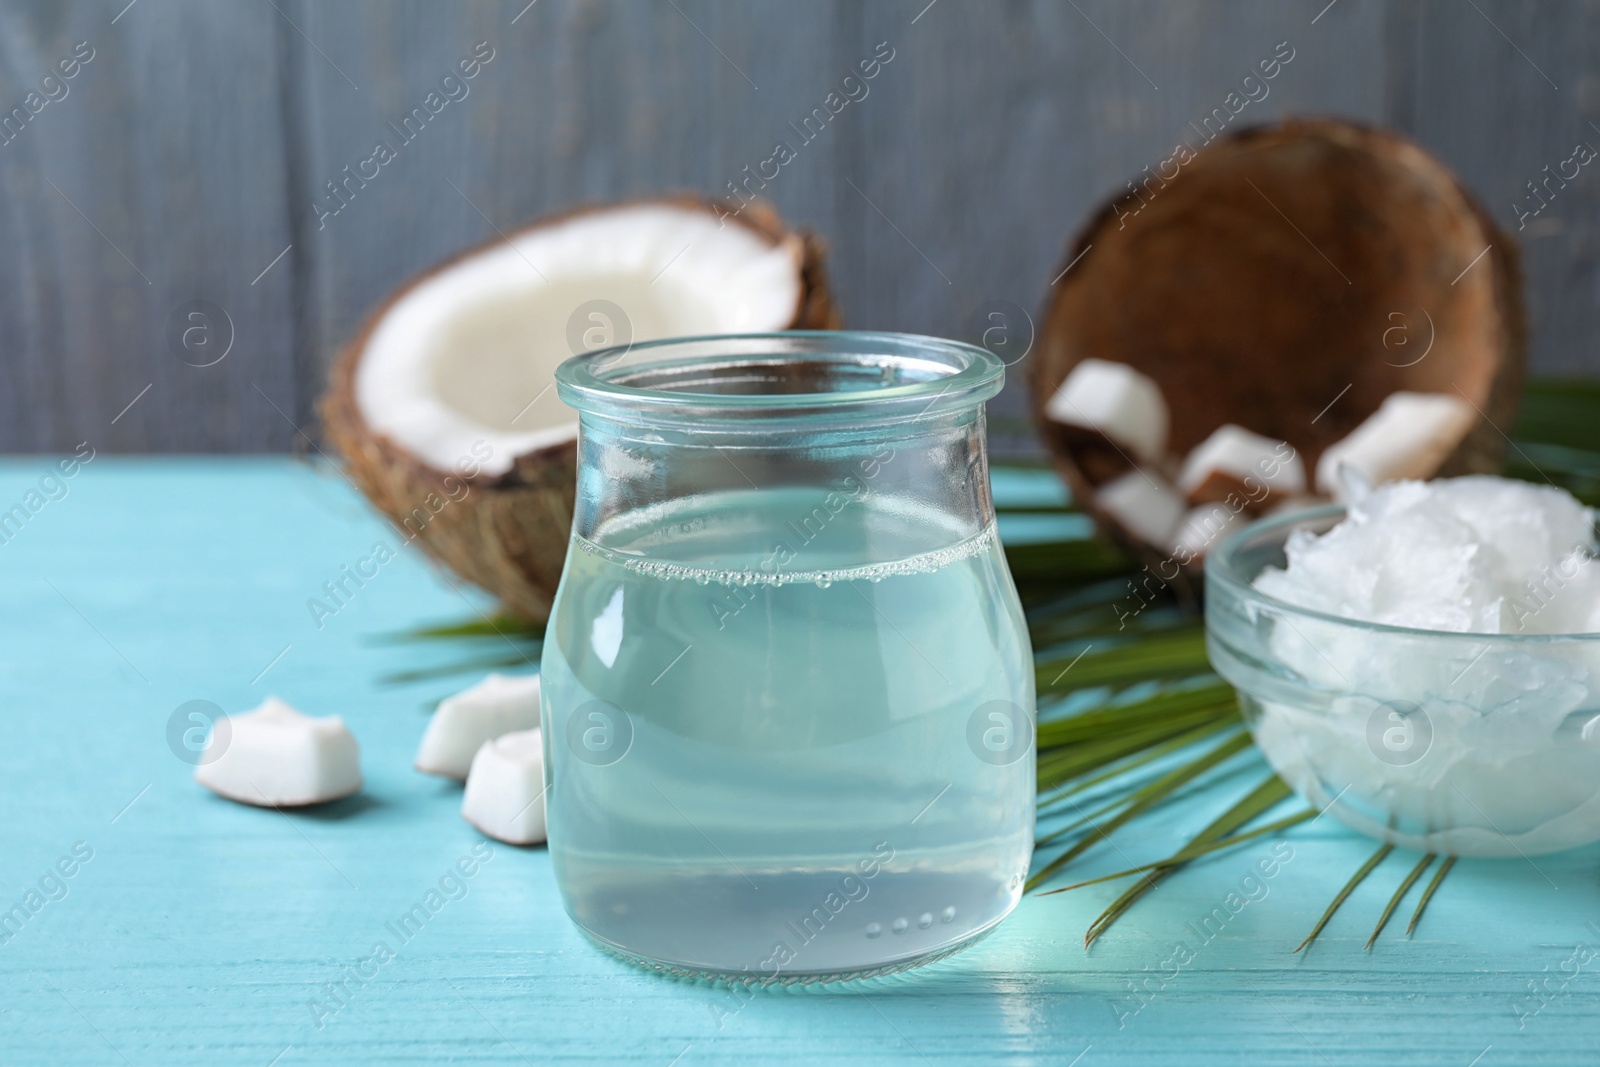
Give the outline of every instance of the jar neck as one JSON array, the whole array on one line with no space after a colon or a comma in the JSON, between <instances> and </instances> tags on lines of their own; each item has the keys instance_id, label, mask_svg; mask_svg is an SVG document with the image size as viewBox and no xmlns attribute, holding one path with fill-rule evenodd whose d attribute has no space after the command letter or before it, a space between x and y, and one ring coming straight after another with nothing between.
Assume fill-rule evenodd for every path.
<instances>
[{"instance_id":1,"label":"jar neck","mask_svg":"<svg viewBox=\"0 0 1600 1067\"><path fill-rule=\"evenodd\" d=\"M741 428L647 425L585 412L580 421L577 494L573 528L575 535L608 548L608 529L622 516L658 506L671 515L673 505L684 501L686 514L693 511L693 498L721 500L730 507L761 507L760 498L781 494L804 505L806 515L830 516L850 507L893 507L897 515L920 516L928 529L920 534L929 552L983 532L994 520L986 450L984 409L980 402L924 418L815 429L761 429L759 424Z\"/></svg>"}]
</instances>

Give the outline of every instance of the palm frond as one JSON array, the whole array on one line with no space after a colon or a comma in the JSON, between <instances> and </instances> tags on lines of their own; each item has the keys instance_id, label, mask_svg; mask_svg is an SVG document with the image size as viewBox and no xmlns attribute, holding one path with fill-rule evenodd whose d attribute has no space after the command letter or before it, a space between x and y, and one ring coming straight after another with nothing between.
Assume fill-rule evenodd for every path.
<instances>
[{"instance_id":1,"label":"palm frond","mask_svg":"<svg viewBox=\"0 0 1600 1067\"><path fill-rule=\"evenodd\" d=\"M1093 642L1074 655L1060 655L1036 663L1036 685L1040 693L1049 694L1105 686L1118 686L1154 680L1190 677L1210 672L1203 626L1196 622L1171 632L1159 632L1116 643L1097 651Z\"/></svg>"},{"instance_id":2,"label":"palm frond","mask_svg":"<svg viewBox=\"0 0 1600 1067\"><path fill-rule=\"evenodd\" d=\"M1436 853L1429 853L1424 855L1415 867L1408 873L1389 900L1364 948L1369 952L1399 904L1411 887L1436 858Z\"/></svg>"},{"instance_id":3,"label":"palm frond","mask_svg":"<svg viewBox=\"0 0 1600 1067\"><path fill-rule=\"evenodd\" d=\"M1033 875L1025 886L1025 890L1032 888L1102 840L1107 840L1112 832L1158 805L1184 786L1234 755L1248 748L1251 742L1248 734L1241 732L1230 737L1201 756L1178 767L1130 794L1122 810L1110 818L1089 827L1077 842Z\"/></svg>"},{"instance_id":4,"label":"palm frond","mask_svg":"<svg viewBox=\"0 0 1600 1067\"><path fill-rule=\"evenodd\" d=\"M1214 841L1188 845L1166 858L1110 874L1100 876L1037 894L1048 896L1106 883L1161 868L1176 868L1214 852L1225 850L1258 838L1283 832L1320 815L1317 810L1309 808L1295 814L1262 825L1253 829L1227 835Z\"/></svg>"},{"instance_id":5,"label":"palm frond","mask_svg":"<svg viewBox=\"0 0 1600 1067\"><path fill-rule=\"evenodd\" d=\"M1379 847L1345 884L1336 895L1306 938L1293 950L1298 954L1313 942L1349 896L1365 879L1395 848L1392 844L1385 843Z\"/></svg>"},{"instance_id":6,"label":"palm frond","mask_svg":"<svg viewBox=\"0 0 1600 1067\"><path fill-rule=\"evenodd\" d=\"M1411 936L1422 918L1424 912L1435 893L1457 861L1458 857L1452 855L1446 857L1444 861L1427 886L1407 927L1406 936Z\"/></svg>"},{"instance_id":7,"label":"palm frond","mask_svg":"<svg viewBox=\"0 0 1600 1067\"><path fill-rule=\"evenodd\" d=\"M531 622L509 614L499 613L493 615L476 617L468 621L428 625L405 630L375 635L368 640L386 644L427 642L456 638L519 638L535 641L543 639L545 624Z\"/></svg>"},{"instance_id":8,"label":"palm frond","mask_svg":"<svg viewBox=\"0 0 1600 1067\"><path fill-rule=\"evenodd\" d=\"M1291 790L1275 775L1270 777L1208 825L1190 841L1188 847L1213 843L1241 828L1291 795ZM1128 889L1090 925L1084 939L1086 949L1129 908L1172 870L1172 865L1148 870L1138 883Z\"/></svg>"}]
</instances>

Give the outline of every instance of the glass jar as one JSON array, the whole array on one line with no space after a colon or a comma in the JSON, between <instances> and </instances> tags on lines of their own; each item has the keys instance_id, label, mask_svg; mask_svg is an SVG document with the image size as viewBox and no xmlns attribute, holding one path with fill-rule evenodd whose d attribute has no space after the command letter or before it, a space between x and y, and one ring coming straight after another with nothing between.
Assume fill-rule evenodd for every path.
<instances>
[{"instance_id":1,"label":"glass jar","mask_svg":"<svg viewBox=\"0 0 1600 1067\"><path fill-rule=\"evenodd\" d=\"M676 974L754 983L830 981L902 970L955 952L994 928L1016 905L1031 857L1035 795L1033 662L1021 609L997 536L988 476L983 402L1000 390L1004 366L987 351L939 339L893 334L797 332L663 341L577 356L557 370L559 395L580 413L578 492L571 545L548 627L542 664L549 849L567 912L597 945L633 962Z\"/></svg>"}]
</instances>

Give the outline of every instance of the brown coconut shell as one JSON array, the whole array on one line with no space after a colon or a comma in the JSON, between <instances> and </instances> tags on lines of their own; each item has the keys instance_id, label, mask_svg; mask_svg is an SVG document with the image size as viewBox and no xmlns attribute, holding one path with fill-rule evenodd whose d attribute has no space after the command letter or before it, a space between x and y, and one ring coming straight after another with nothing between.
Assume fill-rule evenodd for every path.
<instances>
[{"instance_id":1,"label":"brown coconut shell","mask_svg":"<svg viewBox=\"0 0 1600 1067\"><path fill-rule=\"evenodd\" d=\"M439 264L408 281L369 314L353 340L341 351L332 368L329 387L320 407L326 437L344 457L349 476L376 507L399 527L399 532L463 578L497 595L507 612L534 623L548 618L570 539L576 484L576 442L571 441L519 457L505 476L464 479L459 473L437 470L367 424L356 403L355 374L375 328L398 299L430 276L506 240L498 236ZM789 230L772 208L759 201L728 217L729 224L743 225L776 245L794 235L800 240L801 293L787 329L836 329L840 321L824 276L824 243L810 233ZM547 226L581 214L643 203L665 203L727 214L716 202L693 196L675 196L618 204L588 205L537 220L514 233Z\"/></svg>"},{"instance_id":2,"label":"brown coconut shell","mask_svg":"<svg viewBox=\"0 0 1600 1067\"><path fill-rule=\"evenodd\" d=\"M1050 422L1043 407L1078 361L1092 356L1128 364L1157 381L1172 413L1168 450L1173 465L1218 427L1229 422L1294 445L1311 477L1322 451L1351 432L1396 390L1461 394L1480 410L1478 421L1437 473L1443 475L1497 471L1520 393L1525 355L1525 329L1516 249L1440 161L1393 133L1336 120L1295 119L1218 138L1178 165L1155 167L1095 213L1073 243L1050 292L1030 373L1036 420L1063 478L1108 534L1145 562L1165 562L1169 549L1143 543L1093 505L1093 490L1132 466L1102 438ZM1199 573L1198 560L1186 568L1190 581Z\"/></svg>"}]
</instances>

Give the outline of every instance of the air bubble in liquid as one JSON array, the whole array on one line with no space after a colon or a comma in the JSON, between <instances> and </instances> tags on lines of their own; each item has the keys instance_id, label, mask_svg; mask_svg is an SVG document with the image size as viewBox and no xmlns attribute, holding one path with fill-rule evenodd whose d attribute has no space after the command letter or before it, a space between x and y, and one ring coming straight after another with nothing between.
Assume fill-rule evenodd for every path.
<instances>
[{"instance_id":1,"label":"air bubble in liquid","mask_svg":"<svg viewBox=\"0 0 1600 1067\"><path fill-rule=\"evenodd\" d=\"M773 572L766 570L724 571L702 566L691 566L651 559L601 546L581 536L573 535L572 542L578 549L640 574L663 580L693 580L702 584L713 581L726 586L780 586L799 581L814 581L823 589L836 582L864 579L876 583L886 578L904 575L934 573L945 567L988 550L997 539L996 527L992 524L977 534L952 545L893 563L876 563L822 572Z\"/></svg>"}]
</instances>

